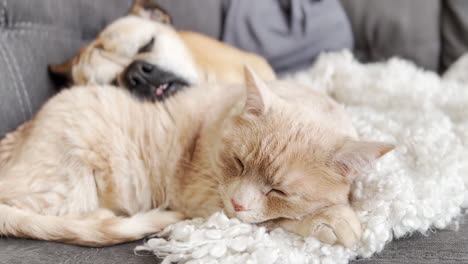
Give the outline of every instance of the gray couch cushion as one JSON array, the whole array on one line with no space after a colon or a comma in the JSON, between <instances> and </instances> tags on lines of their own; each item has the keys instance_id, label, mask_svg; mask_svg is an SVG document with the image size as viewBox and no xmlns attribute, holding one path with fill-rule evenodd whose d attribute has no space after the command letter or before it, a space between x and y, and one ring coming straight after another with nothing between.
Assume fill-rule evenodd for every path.
<instances>
[{"instance_id":1,"label":"gray couch cushion","mask_svg":"<svg viewBox=\"0 0 468 264\"><path fill-rule=\"evenodd\" d=\"M439 59L441 50L440 43L440 25L439 20L441 8L440 0L413 0L409 1L405 0L380 1L370 0L341 0L350 20L355 40L355 54L362 62L381 61L391 57L396 56L412 60L418 65L427 69L435 71L439 71Z\"/></svg>"},{"instance_id":2,"label":"gray couch cushion","mask_svg":"<svg viewBox=\"0 0 468 264\"><path fill-rule=\"evenodd\" d=\"M111 247L101 248L87 248L50 242L16 239L0 239L0 263L5 264L48 264L52 263L83 264L123 264L130 263L138 264L161 263L155 256L138 253L138 255L134 253L134 248L143 243L140 241ZM458 232L448 230L432 232L429 237L418 234L392 242L387 246L383 252L369 259L356 260L351 262L353 264L372 264L376 263L385 264L403 263L408 264L425 263L423 264L454 263L468 263L468 221L465 221L460 227Z\"/></svg>"},{"instance_id":3,"label":"gray couch cushion","mask_svg":"<svg viewBox=\"0 0 468 264\"><path fill-rule=\"evenodd\" d=\"M4 134L31 117L48 97L54 93L54 88L47 74L47 63L60 62L73 56L79 48L92 39L102 27L128 10L131 2L127 0L115 0L111 6L104 5L105 1L87 0L72 1L54 0L2 0L0 4L0 138Z\"/></svg>"},{"instance_id":4,"label":"gray couch cushion","mask_svg":"<svg viewBox=\"0 0 468 264\"><path fill-rule=\"evenodd\" d=\"M444 8L442 14L441 31L442 29L442 52L441 56L442 60L442 70L446 69L462 55L468 51L468 1L464 0L447 0L443 2Z\"/></svg>"},{"instance_id":5,"label":"gray couch cushion","mask_svg":"<svg viewBox=\"0 0 468 264\"><path fill-rule=\"evenodd\" d=\"M137 242L124 244L111 247L97 248L89 248L43 241L26 240L18 239L0 239L0 264L51 264L55 263L72 264L148 264L156 264L161 262L155 256L148 253L138 253L138 255L134 253L134 248L144 242Z\"/></svg>"},{"instance_id":6,"label":"gray couch cushion","mask_svg":"<svg viewBox=\"0 0 468 264\"><path fill-rule=\"evenodd\" d=\"M352 262L352 264L372 264L376 263L383 264L433 264L445 263L449 264L462 263L468 263L468 216L463 217L458 231L448 230L441 230L428 233L428 237L418 233L398 240L388 244L382 252L369 259L364 259Z\"/></svg>"},{"instance_id":7,"label":"gray couch cushion","mask_svg":"<svg viewBox=\"0 0 468 264\"><path fill-rule=\"evenodd\" d=\"M160 5L171 15L175 27L180 30L189 30L203 33L204 34L216 38L221 38L222 30L222 0L198 0L194 1L186 0L157 0Z\"/></svg>"}]
</instances>

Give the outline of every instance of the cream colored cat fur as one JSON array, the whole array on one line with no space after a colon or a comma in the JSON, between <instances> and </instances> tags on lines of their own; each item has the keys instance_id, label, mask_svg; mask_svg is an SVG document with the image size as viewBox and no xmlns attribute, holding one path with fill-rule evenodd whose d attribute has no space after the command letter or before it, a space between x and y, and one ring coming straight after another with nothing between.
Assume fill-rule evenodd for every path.
<instances>
[{"instance_id":1,"label":"cream colored cat fur","mask_svg":"<svg viewBox=\"0 0 468 264\"><path fill-rule=\"evenodd\" d=\"M161 103L143 103L130 96L126 91L108 87L97 89L79 87L64 91L51 99L25 127L19 127L22 137L12 147L12 154L0 164L0 235L49 240L88 246L106 246L142 238L186 217L206 217L219 210L225 210L228 215L246 222L278 227L306 236L316 236L323 241L351 246L359 239L361 232L359 221L349 205L348 197L351 182L366 165L393 148L390 144L357 141L352 127L342 107L326 96L291 83L277 82L266 85L252 71L246 70L246 86L203 85L182 91Z\"/></svg>"}]
</instances>

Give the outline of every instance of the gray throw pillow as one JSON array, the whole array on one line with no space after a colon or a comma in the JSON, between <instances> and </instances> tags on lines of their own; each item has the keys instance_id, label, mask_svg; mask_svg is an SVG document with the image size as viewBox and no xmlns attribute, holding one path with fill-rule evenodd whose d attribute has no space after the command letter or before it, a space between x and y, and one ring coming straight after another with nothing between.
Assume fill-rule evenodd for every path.
<instances>
[{"instance_id":1,"label":"gray throw pillow","mask_svg":"<svg viewBox=\"0 0 468 264\"><path fill-rule=\"evenodd\" d=\"M303 68L310 67L319 54L324 51L333 51L352 48L353 41L350 25L338 0L259 0L251 1L227 0L225 7L225 19L223 41L245 50L265 56L279 74Z\"/></svg>"}]
</instances>

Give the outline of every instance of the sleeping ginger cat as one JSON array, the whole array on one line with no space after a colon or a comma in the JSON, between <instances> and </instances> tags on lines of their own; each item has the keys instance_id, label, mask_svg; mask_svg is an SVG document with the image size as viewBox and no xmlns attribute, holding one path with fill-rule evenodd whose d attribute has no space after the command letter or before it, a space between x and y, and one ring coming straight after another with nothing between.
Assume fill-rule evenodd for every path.
<instances>
[{"instance_id":1,"label":"sleeping ginger cat","mask_svg":"<svg viewBox=\"0 0 468 264\"><path fill-rule=\"evenodd\" d=\"M340 243L350 248L361 236L361 226L349 203L350 185L361 169L393 148L390 144L357 141L355 132L345 114L343 108L326 96L294 84L278 82L266 84L247 68L245 72L246 86L205 85L188 89L156 104L138 101L122 90L109 87L80 87L64 91L50 100L20 132L21 138L14 141L10 151L0 163L0 235L56 241L87 246L105 246L140 239L184 218L205 217L220 210L247 223L258 223L272 228L279 227L304 236L314 236L327 243Z\"/></svg>"}]
</instances>

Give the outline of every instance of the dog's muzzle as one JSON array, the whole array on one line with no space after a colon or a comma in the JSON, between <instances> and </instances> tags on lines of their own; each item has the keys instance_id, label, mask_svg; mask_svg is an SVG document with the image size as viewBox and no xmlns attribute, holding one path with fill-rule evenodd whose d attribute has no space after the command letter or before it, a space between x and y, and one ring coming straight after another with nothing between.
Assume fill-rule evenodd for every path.
<instances>
[{"instance_id":1,"label":"dog's muzzle","mask_svg":"<svg viewBox=\"0 0 468 264\"><path fill-rule=\"evenodd\" d=\"M188 86L188 82L172 73L162 69L156 65L143 61L136 61L132 63L125 69L122 80L125 87L130 90L133 94L140 98L155 101L161 101L187 86Z\"/></svg>"}]
</instances>

